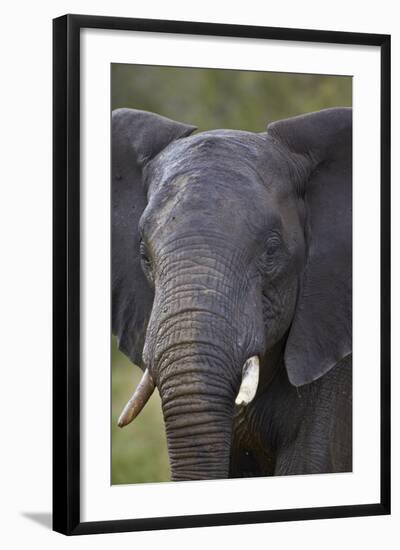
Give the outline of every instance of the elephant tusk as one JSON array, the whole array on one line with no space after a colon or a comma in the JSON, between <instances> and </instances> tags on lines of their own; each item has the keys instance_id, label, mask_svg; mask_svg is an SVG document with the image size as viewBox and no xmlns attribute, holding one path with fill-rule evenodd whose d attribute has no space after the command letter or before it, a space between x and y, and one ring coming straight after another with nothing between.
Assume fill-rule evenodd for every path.
<instances>
[{"instance_id":1,"label":"elephant tusk","mask_svg":"<svg viewBox=\"0 0 400 550\"><path fill-rule=\"evenodd\" d=\"M258 356L251 356L245 363L242 370L242 380L240 388L237 396L235 402L236 405L241 405L245 406L251 402L256 395L259 379L259 360Z\"/></svg>"},{"instance_id":2,"label":"elephant tusk","mask_svg":"<svg viewBox=\"0 0 400 550\"><path fill-rule=\"evenodd\" d=\"M118 426L123 427L127 425L135 419L141 411L153 393L155 388L154 382L148 370L146 368L141 380L132 396L125 406L118 420Z\"/></svg>"}]
</instances>

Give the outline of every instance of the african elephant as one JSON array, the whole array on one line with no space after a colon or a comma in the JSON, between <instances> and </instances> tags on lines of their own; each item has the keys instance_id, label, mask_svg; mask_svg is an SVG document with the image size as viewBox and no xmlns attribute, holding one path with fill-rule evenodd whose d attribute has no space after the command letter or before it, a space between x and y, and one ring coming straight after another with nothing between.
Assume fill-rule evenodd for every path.
<instances>
[{"instance_id":1,"label":"african elephant","mask_svg":"<svg viewBox=\"0 0 400 550\"><path fill-rule=\"evenodd\" d=\"M352 273L352 110L347 108L333 108L274 122L262 133L233 130L217 130L195 133L196 128L149 112L121 108L112 113L112 326L120 348L145 374L119 418L119 426L127 425L141 410L156 386L159 390L165 423L172 480L186 480L252 476L340 472L352 469Z\"/></svg>"}]
</instances>

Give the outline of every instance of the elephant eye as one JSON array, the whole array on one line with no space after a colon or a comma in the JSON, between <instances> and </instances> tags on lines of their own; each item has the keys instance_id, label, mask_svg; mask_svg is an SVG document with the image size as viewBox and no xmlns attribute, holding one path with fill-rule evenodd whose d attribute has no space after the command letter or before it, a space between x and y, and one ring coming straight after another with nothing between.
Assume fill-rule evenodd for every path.
<instances>
[{"instance_id":1,"label":"elephant eye","mask_svg":"<svg viewBox=\"0 0 400 550\"><path fill-rule=\"evenodd\" d=\"M146 245L142 240L140 243L140 258L143 270L146 275L149 279L152 279L151 272L152 268L152 264L148 250Z\"/></svg>"},{"instance_id":2,"label":"elephant eye","mask_svg":"<svg viewBox=\"0 0 400 550\"><path fill-rule=\"evenodd\" d=\"M268 256L272 256L279 250L280 246L281 243L279 238L275 236L272 236L268 241L266 247L266 253Z\"/></svg>"},{"instance_id":3,"label":"elephant eye","mask_svg":"<svg viewBox=\"0 0 400 550\"><path fill-rule=\"evenodd\" d=\"M144 261L146 263L150 263L149 255L148 252L146 244L142 241L140 243L140 256L143 262Z\"/></svg>"},{"instance_id":4,"label":"elephant eye","mask_svg":"<svg viewBox=\"0 0 400 550\"><path fill-rule=\"evenodd\" d=\"M146 262L150 261L149 260L148 255L147 248L144 242L142 240L140 243L140 258Z\"/></svg>"},{"instance_id":5,"label":"elephant eye","mask_svg":"<svg viewBox=\"0 0 400 550\"><path fill-rule=\"evenodd\" d=\"M281 242L280 238L274 235L269 238L265 244L264 250L260 258L259 263L262 272L272 273L276 273L279 269L281 262L281 257L280 253L281 249Z\"/></svg>"}]
</instances>

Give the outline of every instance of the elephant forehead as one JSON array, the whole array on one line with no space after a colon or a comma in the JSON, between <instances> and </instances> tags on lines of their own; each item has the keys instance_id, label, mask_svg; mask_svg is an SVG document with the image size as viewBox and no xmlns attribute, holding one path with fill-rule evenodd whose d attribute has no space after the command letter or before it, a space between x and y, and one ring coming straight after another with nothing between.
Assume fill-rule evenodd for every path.
<instances>
[{"instance_id":1,"label":"elephant forehead","mask_svg":"<svg viewBox=\"0 0 400 550\"><path fill-rule=\"evenodd\" d=\"M178 174L156 190L152 195L149 202L148 212L165 218L174 217L187 217L188 213L193 220L194 217L204 220L218 219L222 217L230 217L235 214L237 220L242 218L247 219L249 215L264 215L267 202L272 204L271 195L256 179L249 180L243 178L235 172L221 174L207 170L201 173L195 172L188 174Z\"/></svg>"},{"instance_id":2,"label":"elephant forehead","mask_svg":"<svg viewBox=\"0 0 400 550\"><path fill-rule=\"evenodd\" d=\"M181 139L170 146L151 162L146 174L149 203L142 219L143 229L161 229L164 225L171 229L171 221L175 224L189 220L192 226L208 224L230 231L241 230L250 226L252 231L265 228L266 224L270 225L271 217L277 216L280 191L279 178L274 176L272 155L268 150L268 142L261 135L237 131L215 131Z\"/></svg>"},{"instance_id":3,"label":"elephant forehead","mask_svg":"<svg viewBox=\"0 0 400 550\"><path fill-rule=\"evenodd\" d=\"M178 140L169 145L165 150L161 152L151 164L149 180L155 179L165 184L182 174L192 174L212 176L221 171L234 171L239 174L248 175L253 172L262 151L260 139L257 135L248 132L232 131L217 131L203 133Z\"/></svg>"},{"instance_id":4,"label":"elephant forehead","mask_svg":"<svg viewBox=\"0 0 400 550\"><path fill-rule=\"evenodd\" d=\"M238 187L216 183L209 185L201 179L194 181L187 181L185 176L181 176L175 180L175 184L169 186L167 191L154 194L149 203L143 215L141 222L144 233L150 236L165 235L175 235L189 233L203 234L208 233L223 236L230 242L235 242L239 240L243 244L260 234L265 234L269 227L276 225L279 217L275 201L268 199L268 194L264 188L255 186L251 193L238 193Z\"/></svg>"},{"instance_id":5,"label":"elephant forehead","mask_svg":"<svg viewBox=\"0 0 400 550\"><path fill-rule=\"evenodd\" d=\"M231 189L239 194L258 194L257 185L261 185L271 193L278 192L282 182L285 181L287 173L281 159L277 157L275 150L265 135L242 131L219 130L199 134L177 140L165 148L150 164L146 172L146 182L149 192L149 196L160 191L174 193L181 189L200 183L210 193L215 189L216 196L223 190Z\"/></svg>"}]
</instances>

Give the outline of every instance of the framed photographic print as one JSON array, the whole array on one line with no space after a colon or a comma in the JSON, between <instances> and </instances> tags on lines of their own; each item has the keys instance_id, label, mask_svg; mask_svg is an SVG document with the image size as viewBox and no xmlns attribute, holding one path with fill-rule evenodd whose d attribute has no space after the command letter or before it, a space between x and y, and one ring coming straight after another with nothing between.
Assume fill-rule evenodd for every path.
<instances>
[{"instance_id":1,"label":"framed photographic print","mask_svg":"<svg viewBox=\"0 0 400 550\"><path fill-rule=\"evenodd\" d=\"M384 35L74 15L54 19L54 478L54 529L67 535L389 514L390 509L390 37Z\"/></svg>"}]
</instances>

